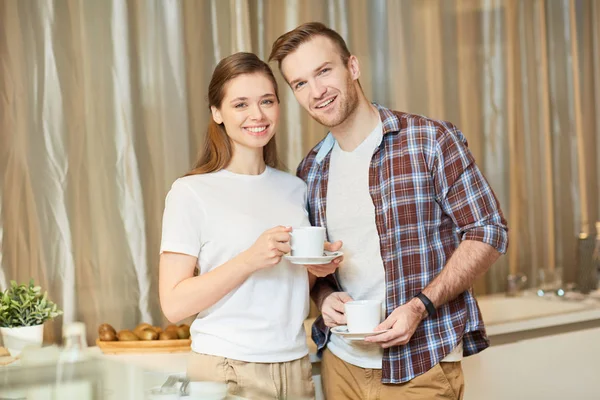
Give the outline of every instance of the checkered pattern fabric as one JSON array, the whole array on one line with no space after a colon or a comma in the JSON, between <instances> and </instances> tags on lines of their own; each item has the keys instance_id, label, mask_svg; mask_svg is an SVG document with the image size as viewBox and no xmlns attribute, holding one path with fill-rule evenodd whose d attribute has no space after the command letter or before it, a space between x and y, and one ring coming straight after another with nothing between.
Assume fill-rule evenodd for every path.
<instances>
[{"instance_id":1,"label":"checkered pattern fabric","mask_svg":"<svg viewBox=\"0 0 600 400\"><path fill-rule=\"evenodd\" d=\"M450 123L410 114L393 111L377 105L383 125L383 140L373 154L369 172L370 192L374 205L386 280L386 311L388 315L396 308L412 299L438 275L462 240L474 240L489 244L501 253L505 253L508 245L508 229L497 200L490 186L477 166L462 133ZM393 347L384 351L382 383L402 383L426 372L452 351L459 342L463 340L464 356L475 354L489 346L477 301L469 290L450 302L439 307L435 315L424 320L406 345ZM308 205L311 223L316 226L327 227L326 206L330 154L336 139L330 133L310 151L298 168L297 174L308 184ZM313 337L320 352L326 345L330 334L320 317L313 327ZM317 285L329 285L339 291L340 287L334 275L318 280Z\"/></svg>"}]
</instances>

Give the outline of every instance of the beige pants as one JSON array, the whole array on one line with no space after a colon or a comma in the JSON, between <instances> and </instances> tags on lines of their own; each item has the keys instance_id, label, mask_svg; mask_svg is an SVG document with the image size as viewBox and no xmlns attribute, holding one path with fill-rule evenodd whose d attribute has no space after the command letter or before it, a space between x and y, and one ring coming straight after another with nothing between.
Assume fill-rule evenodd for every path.
<instances>
[{"instance_id":1,"label":"beige pants","mask_svg":"<svg viewBox=\"0 0 600 400\"><path fill-rule=\"evenodd\" d=\"M329 400L347 399L366 400L382 400L391 399L414 400L459 400L463 398L464 390L464 379L460 362L441 362L427 372L403 384L381 384L382 371L378 369L364 369L345 362L326 349L323 354L321 369L325 397Z\"/></svg>"},{"instance_id":2,"label":"beige pants","mask_svg":"<svg viewBox=\"0 0 600 400\"><path fill-rule=\"evenodd\" d=\"M312 378L312 366L308 356L293 361L280 363L254 363L239 361L221 357L202 354L192 352L188 366L187 374L191 381L209 381L227 383L230 394L250 399L315 399L315 393L314 384Z\"/></svg>"}]
</instances>

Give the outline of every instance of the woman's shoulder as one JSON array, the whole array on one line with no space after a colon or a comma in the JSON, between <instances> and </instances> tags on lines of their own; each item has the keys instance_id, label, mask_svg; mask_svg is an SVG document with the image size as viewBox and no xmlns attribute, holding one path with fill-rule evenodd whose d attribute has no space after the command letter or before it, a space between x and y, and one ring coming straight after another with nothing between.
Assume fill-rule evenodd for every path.
<instances>
[{"instance_id":1,"label":"woman's shoulder","mask_svg":"<svg viewBox=\"0 0 600 400\"><path fill-rule=\"evenodd\" d=\"M172 195L179 196L184 195L195 194L196 196L200 193L205 192L204 188L205 189L213 182L215 177L213 173L206 174L202 174L188 175L177 179L173 182L169 191L169 195L174 196Z\"/></svg>"},{"instance_id":2,"label":"woman's shoulder","mask_svg":"<svg viewBox=\"0 0 600 400\"><path fill-rule=\"evenodd\" d=\"M199 181L200 183L202 179L198 179L198 175L192 175L188 176L181 177L175 180L172 184L170 190L172 192L188 191L194 186L198 185Z\"/></svg>"},{"instance_id":3,"label":"woman's shoulder","mask_svg":"<svg viewBox=\"0 0 600 400\"><path fill-rule=\"evenodd\" d=\"M218 178L218 175L223 171L214 172L198 174L187 175L179 178L174 181L172 185L173 187L178 186L187 186L191 187L198 186L211 182Z\"/></svg>"}]
</instances>

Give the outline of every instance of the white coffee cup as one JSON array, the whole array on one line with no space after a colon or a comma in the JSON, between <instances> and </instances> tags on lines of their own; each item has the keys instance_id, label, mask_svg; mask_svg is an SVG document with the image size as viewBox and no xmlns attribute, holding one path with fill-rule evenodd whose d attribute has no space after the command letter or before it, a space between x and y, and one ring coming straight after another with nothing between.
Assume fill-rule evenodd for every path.
<instances>
[{"instance_id":1,"label":"white coffee cup","mask_svg":"<svg viewBox=\"0 0 600 400\"><path fill-rule=\"evenodd\" d=\"M194 399L211 400L221 400L226 398L228 393L228 388L226 383L214 382L204 381L206 382L190 382L188 386L189 396L190 400Z\"/></svg>"},{"instance_id":2,"label":"white coffee cup","mask_svg":"<svg viewBox=\"0 0 600 400\"><path fill-rule=\"evenodd\" d=\"M348 301L344 305L348 331L351 333L371 333L381 323L382 305L381 301L369 300Z\"/></svg>"},{"instance_id":3,"label":"white coffee cup","mask_svg":"<svg viewBox=\"0 0 600 400\"><path fill-rule=\"evenodd\" d=\"M291 255L295 257L323 257L325 237L325 228L321 227L300 227L298 228L293 228L292 232L290 232L291 240Z\"/></svg>"},{"instance_id":4,"label":"white coffee cup","mask_svg":"<svg viewBox=\"0 0 600 400\"><path fill-rule=\"evenodd\" d=\"M165 388L159 387L155 387L148 391L146 399L149 400L176 400L180 399L180 395L179 388L175 387L169 387Z\"/></svg>"}]
</instances>

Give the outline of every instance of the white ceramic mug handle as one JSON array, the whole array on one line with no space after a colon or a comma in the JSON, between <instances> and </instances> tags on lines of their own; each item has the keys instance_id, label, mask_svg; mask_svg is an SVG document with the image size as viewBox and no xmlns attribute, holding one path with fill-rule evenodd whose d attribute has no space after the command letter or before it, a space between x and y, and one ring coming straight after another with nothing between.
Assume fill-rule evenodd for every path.
<instances>
[{"instance_id":1,"label":"white ceramic mug handle","mask_svg":"<svg viewBox=\"0 0 600 400\"><path fill-rule=\"evenodd\" d=\"M290 238L290 247L291 251L294 251L294 246L292 245L292 241ZM290 231L289 233L291 239L294 235L293 234L293 231Z\"/></svg>"}]
</instances>

